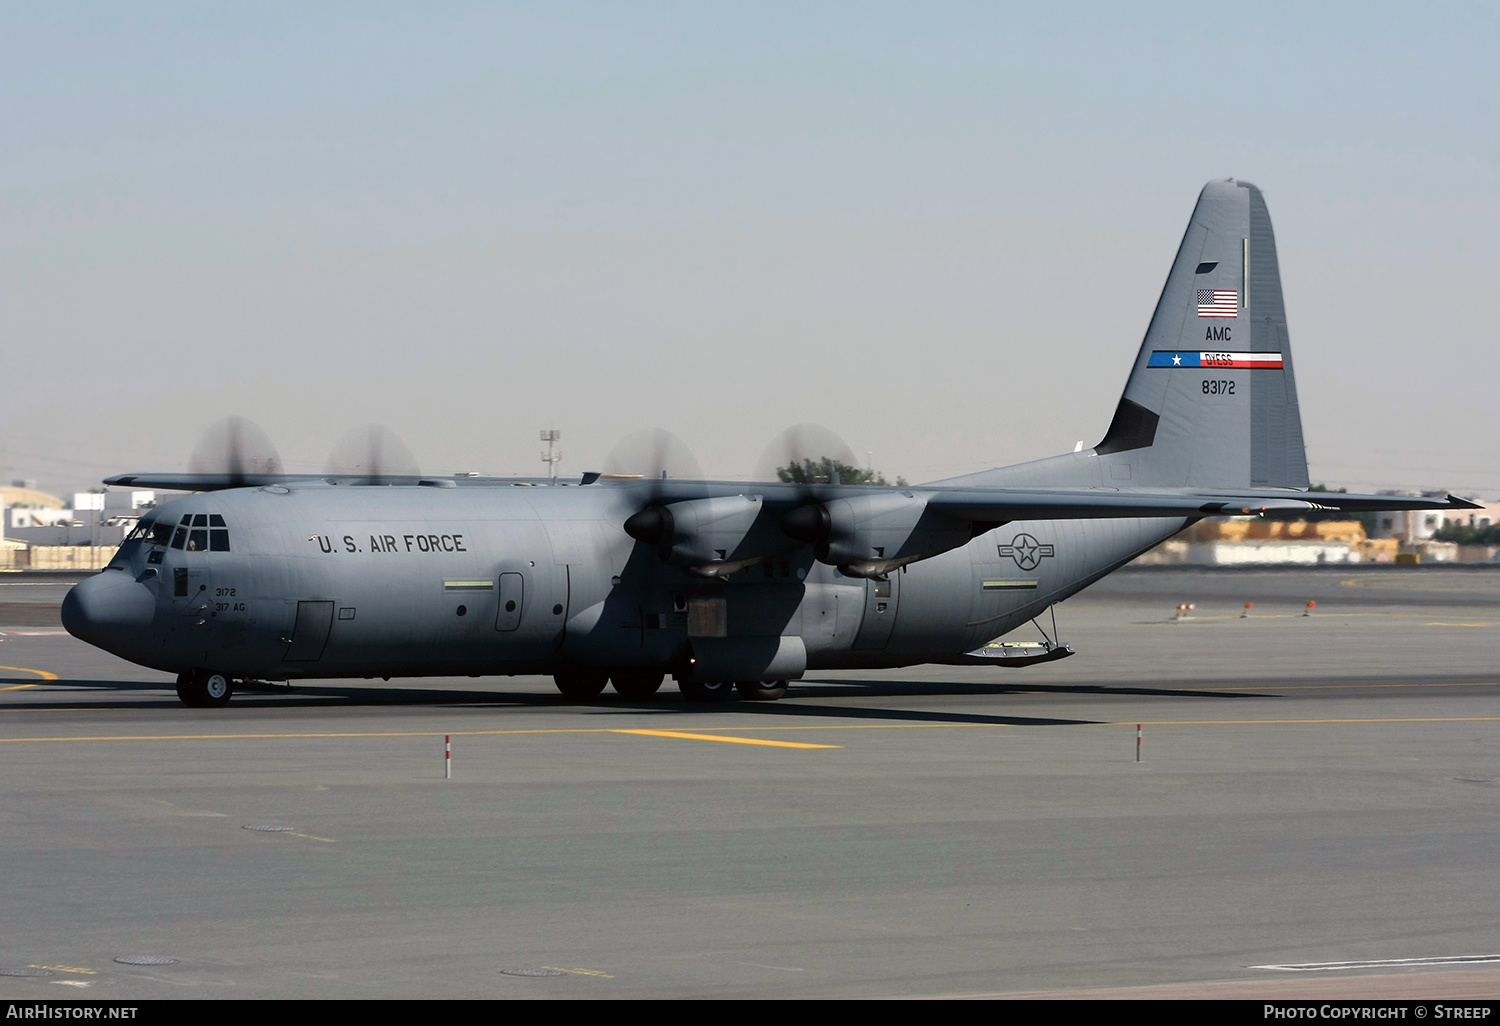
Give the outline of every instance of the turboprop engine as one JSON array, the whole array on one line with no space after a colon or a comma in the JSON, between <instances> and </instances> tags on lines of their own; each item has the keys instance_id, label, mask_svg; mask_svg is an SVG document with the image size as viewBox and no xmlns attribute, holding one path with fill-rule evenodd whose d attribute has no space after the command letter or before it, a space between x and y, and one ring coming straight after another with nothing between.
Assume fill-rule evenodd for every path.
<instances>
[{"instance_id":1,"label":"turboprop engine","mask_svg":"<svg viewBox=\"0 0 1500 1026\"><path fill-rule=\"evenodd\" d=\"M628 536L654 546L660 559L703 577L722 577L761 560L797 549L798 544L781 531L773 515L766 515L762 495L736 495L682 501L646 508L628 518L623 525Z\"/></svg>"},{"instance_id":2,"label":"turboprop engine","mask_svg":"<svg viewBox=\"0 0 1500 1026\"><path fill-rule=\"evenodd\" d=\"M783 517L781 528L787 535L813 547L817 560L836 566L846 575L879 579L894 569L969 543L974 534L998 525L981 525L947 517L927 509L927 497L904 490L866 494L800 506Z\"/></svg>"}]
</instances>

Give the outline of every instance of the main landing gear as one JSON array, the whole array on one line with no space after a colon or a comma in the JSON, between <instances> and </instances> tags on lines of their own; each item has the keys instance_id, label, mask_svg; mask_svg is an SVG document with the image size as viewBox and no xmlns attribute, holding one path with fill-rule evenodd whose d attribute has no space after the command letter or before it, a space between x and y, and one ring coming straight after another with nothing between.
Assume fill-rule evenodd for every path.
<instances>
[{"instance_id":1,"label":"main landing gear","mask_svg":"<svg viewBox=\"0 0 1500 1026\"><path fill-rule=\"evenodd\" d=\"M769 701L781 699L787 694L788 683L785 679L774 681L738 681L735 686L742 699L751 700Z\"/></svg>"},{"instance_id":2,"label":"main landing gear","mask_svg":"<svg viewBox=\"0 0 1500 1026\"><path fill-rule=\"evenodd\" d=\"M562 695L574 701L586 701L599 697L607 683L611 683L618 694L624 699L639 701L648 699L655 694L660 687L664 677L660 672L653 673L640 671L609 674L602 672L576 670L554 674L554 683Z\"/></svg>"},{"instance_id":3,"label":"main landing gear","mask_svg":"<svg viewBox=\"0 0 1500 1026\"><path fill-rule=\"evenodd\" d=\"M189 707L222 707L227 705L233 693L233 683L227 675L215 672L199 670L179 675L177 682L177 693L180 700Z\"/></svg>"},{"instance_id":4,"label":"main landing gear","mask_svg":"<svg viewBox=\"0 0 1500 1026\"><path fill-rule=\"evenodd\" d=\"M603 690L608 680L607 674L601 672L579 671L572 671L554 674L554 682L560 693L570 700L584 701L596 698Z\"/></svg>"},{"instance_id":5,"label":"main landing gear","mask_svg":"<svg viewBox=\"0 0 1500 1026\"><path fill-rule=\"evenodd\" d=\"M761 681L713 682L684 680L679 682L679 688L687 701L710 702L730 701L737 694L742 700L778 700L787 694L788 681L784 680L765 682Z\"/></svg>"},{"instance_id":6,"label":"main landing gear","mask_svg":"<svg viewBox=\"0 0 1500 1026\"><path fill-rule=\"evenodd\" d=\"M651 698L659 689L665 677L662 673L637 672L633 673L616 673L611 676L611 683L615 691L623 698L628 700L641 701Z\"/></svg>"}]
</instances>

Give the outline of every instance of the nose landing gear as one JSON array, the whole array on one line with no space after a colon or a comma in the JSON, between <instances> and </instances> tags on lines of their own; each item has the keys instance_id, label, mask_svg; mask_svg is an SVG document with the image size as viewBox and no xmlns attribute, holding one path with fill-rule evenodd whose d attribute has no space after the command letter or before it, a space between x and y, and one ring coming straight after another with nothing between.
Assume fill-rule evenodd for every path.
<instances>
[{"instance_id":1,"label":"nose landing gear","mask_svg":"<svg viewBox=\"0 0 1500 1026\"><path fill-rule=\"evenodd\" d=\"M222 707L228 704L233 692L233 683L227 675L211 671L199 670L179 675L177 682L177 695L184 705L191 707Z\"/></svg>"}]
</instances>

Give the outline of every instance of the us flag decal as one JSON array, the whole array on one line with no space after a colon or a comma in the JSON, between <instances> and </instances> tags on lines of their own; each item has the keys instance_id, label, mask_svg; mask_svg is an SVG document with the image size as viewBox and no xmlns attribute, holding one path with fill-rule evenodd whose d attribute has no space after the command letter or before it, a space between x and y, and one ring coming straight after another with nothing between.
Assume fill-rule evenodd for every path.
<instances>
[{"instance_id":1,"label":"us flag decal","mask_svg":"<svg viewBox=\"0 0 1500 1026\"><path fill-rule=\"evenodd\" d=\"M1233 318L1237 316L1238 302L1238 290L1222 290L1198 289L1198 318Z\"/></svg>"}]
</instances>

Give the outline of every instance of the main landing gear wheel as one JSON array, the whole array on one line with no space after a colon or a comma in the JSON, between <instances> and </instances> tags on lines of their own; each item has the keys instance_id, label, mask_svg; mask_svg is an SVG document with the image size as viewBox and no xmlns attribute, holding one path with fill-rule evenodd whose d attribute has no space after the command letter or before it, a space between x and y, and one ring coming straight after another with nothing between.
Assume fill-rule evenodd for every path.
<instances>
[{"instance_id":1,"label":"main landing gear wheel","mask_svg":"<svg viewBox=\"0 0 1500 1026\"><path fill-rule=\"evenodd\" d=\"M664 677L663 673L640 673L616 673L611 678L611 683L614 689L621 697L631 700L645 700L654 695L662 684Z\"/></svg>"},{"instance_id":2,"label":"main landing gear wheel","mask_svg":"<svg viewBox=\"0 0 1500 1026\"><path fill-rule=\"evenodd\" d=\"M729 681L711 681L713 682L679 680L679 689L686 700L698 702L717 702L728 701L733 697L734 685Z\"/></svg>"},{"instance_id":3,"label":"main landing gear wheel","mask_svg":"<svg viewBox=\"0 0 1500 1026\"><path fill-rule=\"evenodd\" d=\"M578 701L593 699L600 695L608 681L608 676L602 673L582 672L569 672L554 674L554 682L560 693L571 700Z\"/></svg>"},{"instance_id":4,"label":"main landing gear wheel","mask_svg":"<svg viewBox=\"0 0 1500 1026\"><path fill-rule=\"evenodd\" d=\"M785 679L775 681L738 681L735 685L742 699L767 701L781 699L787 694L788 683Z\"/></svg>"},{"instance_id":5,"label":"main landing gear wheel","mask_svg":"<svg viewBox=\"0 0 1500 1026\"><path fill-rule=\"evenodd\" d=\"M208 671L196 671L192 673L180 675L177 682L177 694L184 704L191 707L222 707L227 705L233 693L233 683L227 675Z\"/></svg>"}]
</instances>

